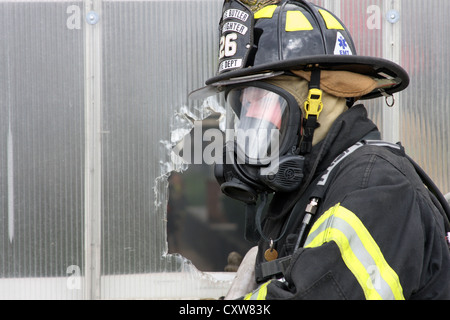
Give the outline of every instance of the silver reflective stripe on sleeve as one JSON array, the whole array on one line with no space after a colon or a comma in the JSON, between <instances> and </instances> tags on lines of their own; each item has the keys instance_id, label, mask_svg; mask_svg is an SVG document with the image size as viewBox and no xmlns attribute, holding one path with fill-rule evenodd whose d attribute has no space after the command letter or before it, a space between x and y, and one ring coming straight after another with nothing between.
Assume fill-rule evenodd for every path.
<instances>
[{"instance_id":1,"label":"silver reflective stripe on sleeve","mask_svg":"<svg viewBox=\"0 0 450 320\"><path fill-rule=\"evenodd\" d=\"M379 247L363 224L355 214L349 210L337 204L322 215L313 226L305 242L305 248L314 248L331 241L335 242L339 248L343 261L356 278L364 292L366 299L404 299L403 292L398 276L395 271L391 268L385 259Z\"/></svg>"}]
</instances>

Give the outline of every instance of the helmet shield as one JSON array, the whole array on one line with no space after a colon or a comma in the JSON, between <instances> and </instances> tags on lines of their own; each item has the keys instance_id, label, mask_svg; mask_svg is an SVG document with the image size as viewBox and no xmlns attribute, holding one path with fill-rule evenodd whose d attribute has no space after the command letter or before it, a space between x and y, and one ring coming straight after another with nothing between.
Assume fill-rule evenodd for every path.
<instances>
[{"instance_id":1,"label":"helmet shield","mask_svg":"<svg viewBox=\"0 0 450 320\"><path fill-rule=\"evenodd\" d=\"M251 50L253 47L253 27L254 21L252 11L246 6L239 1L224 1L222 18L219 25L220 36L219 49L219 61L217 74L221 74L230 71L243 68L247 65L247 60Z\"/></svg>"}]
</instances>

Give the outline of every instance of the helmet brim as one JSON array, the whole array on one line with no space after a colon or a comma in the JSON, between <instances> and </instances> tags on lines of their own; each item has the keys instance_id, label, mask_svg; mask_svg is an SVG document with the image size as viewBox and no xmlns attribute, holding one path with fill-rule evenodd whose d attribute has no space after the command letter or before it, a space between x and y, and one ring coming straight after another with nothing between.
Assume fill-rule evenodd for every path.
<instances>
[{"instance_id":1,"label":"helmet brim","mask_svg":"<svg viewBox=\"0 0 450 320\"><path fill-rule=\"evenodd\" d=\"M206 81L206 86L194 91L190 94L190 98L195 99L199 99L216 94L224 89L224 87L238 83L273 77L279 75L280 71L299 70L310 70L314 68L319 68L325 70L347 71L369 76L380 83L380 87L369 93L359 98L362 99L371 99L380 97L384 95L391 95L407 88L410 82L408 74L401 66L389 60L379 58L363 56L335 55L317 55L313 56L305 56L297 59L293 59L263 64L251 67L227 72L211 78Z\"/></svg>"}]
</instances>

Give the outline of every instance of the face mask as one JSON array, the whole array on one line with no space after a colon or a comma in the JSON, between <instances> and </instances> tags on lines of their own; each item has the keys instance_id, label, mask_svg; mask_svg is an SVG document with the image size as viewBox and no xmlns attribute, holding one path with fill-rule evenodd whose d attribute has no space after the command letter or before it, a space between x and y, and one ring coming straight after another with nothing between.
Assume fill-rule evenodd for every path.
<instances>
[{"instance_id":1,"label":"face mask","mask_svg":"<svg viewBox=\"0 0 450 320\"><path fill-rule=\"evenodd\" d=\"M274 85L264 82L251 82L241 86L235 86L228 89L226 93L227 109L227 140L223 156L223 163L215 165L215 176L221 186L222 192L232 198L251 204L256 203L259 193L289 192L299 188L303 179L304 156L299 155L299 144L301 136L301 112L297 101L290 93Z\"/></svg>"}]
</instances>

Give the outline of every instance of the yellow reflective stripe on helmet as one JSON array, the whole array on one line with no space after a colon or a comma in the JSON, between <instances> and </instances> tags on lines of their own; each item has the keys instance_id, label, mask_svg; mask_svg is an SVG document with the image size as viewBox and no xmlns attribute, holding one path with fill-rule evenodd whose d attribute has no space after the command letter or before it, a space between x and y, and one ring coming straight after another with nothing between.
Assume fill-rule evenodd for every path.
<instances>
[{"instance_id":1,"label":"yellow reflective stripe on helmet","mask_svg":"<svg viewBox=\"0 0 450 320\"><path fill-rule=\"evenodd\" d=\"M254 19L268 18L272 18L275 10L276 10L277 6L278 5L269 5L261 9L254 13Z\"/></svg>"},{"instance_id":2,"label":"yellow reflective stripe on helmet","mask_svg":"<svg viewBox=\"0 0 450 320\"><path fill-rule=\"evenodd\" d=\"M356 278L364 292L366 299L404 299L403 292L398 276L393 269L389 266L376 242L356 215L349 210L337 204L321 216L313 226L309 234L305 243L305 248L314 248L331 241L335 242L339 248L343 261Z\"/></svg>"},{"instance_id":3,"label":"yellow reflective stripe on helmet","mask_svg":"<svg viewBox=\"0 0 450 320\"><path fill-rule=\"evenodd\" d=\"M341 30L345 30L341 23L330 13L328 11L321 9L319 9L319 11L323 18L327 27L327 29L334 29Z\"/></svg>"},{"instance_id":4,"label":"yellow reflective stripe on helmet","mask_svg":"<svg viewBox=\"0 0 450 320\"><path fill-rule=\"evenodd\" d=\"M313 27L309 21L303 13L299 11L287 11L286 14L286 22L285 31L289 32L296 31L302 31L313 30Z\"/></svg>"},{"instance_id":5,"label":"yellow reflective stripe on helmet","mask_svg":"<svg viewBox=\"0 0 450 320\"><path fill-rule=\"evenodd\" d=\"M244 298L244 300L265 300L267 295L267 287L272 280L269 281L263 284L254 291L251 293L247 294Z\"/></svg>"}]
</instances>

